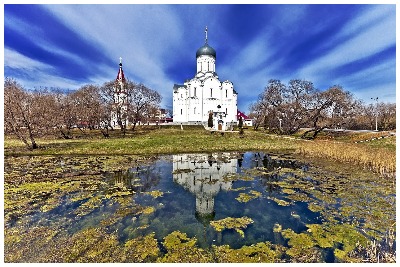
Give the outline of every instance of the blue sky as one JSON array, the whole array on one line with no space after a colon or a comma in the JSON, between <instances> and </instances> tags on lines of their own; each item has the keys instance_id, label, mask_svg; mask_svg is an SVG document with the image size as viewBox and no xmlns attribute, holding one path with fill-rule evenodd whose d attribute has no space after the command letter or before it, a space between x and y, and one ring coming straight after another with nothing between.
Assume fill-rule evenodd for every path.
<instances>
[{"instance_id":1,"label":"blue sky","mask_svg":"<svg viewBox=\"0 0 400 267\"><path fill-rule=\"evenodd\" d=\"M238 108L246 113L250 104L255 101L270 79L279 79L286 82L292 79L311 80L318 89L325 90L331 86L339 84L367 103L372 103L371 97L377 97L384 102L396 102L396 5L315 5L281 5L277 4L253 5L109 5L17 5L5 4L4 9L4 76L14 78L27 88L42 87L55 87L74 90L86 84L101 84L116 78L120 56L126 77L136 82L141 82L160 93L163 97L162 106L172 109L172 89L174 83L182 84L185 80L194 77L196 70L196 50L204 44L204 30L207 25L209 45L217 51L216 70L221 81L231 80L238 94Z\"/></svg>"}]
</instances>

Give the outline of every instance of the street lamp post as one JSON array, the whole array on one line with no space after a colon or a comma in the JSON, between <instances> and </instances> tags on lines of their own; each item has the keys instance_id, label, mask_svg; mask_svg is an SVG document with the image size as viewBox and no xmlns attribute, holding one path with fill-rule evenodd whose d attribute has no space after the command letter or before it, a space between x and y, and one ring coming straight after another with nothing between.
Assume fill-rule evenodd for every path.
<instances>
[{"instance_id":1,"label":"street lamp post","mask_svg":"<svg viewBox=\"0 0 400 267\"><path fill-rule=\"evenodd\" d=\"M375 131L378 131L378 122L377 124L378 116L378 97L374 98L370 98L373 100L376 100L376 104L375 115L375 125L376 127Z\"/></svg>"}]
</instances>

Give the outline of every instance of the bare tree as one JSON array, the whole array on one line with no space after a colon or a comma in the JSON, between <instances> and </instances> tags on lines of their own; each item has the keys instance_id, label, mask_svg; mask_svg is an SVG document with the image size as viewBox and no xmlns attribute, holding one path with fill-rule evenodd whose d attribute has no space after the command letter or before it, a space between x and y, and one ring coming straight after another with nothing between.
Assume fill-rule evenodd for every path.
<instances>
[{"instance_id":1,"label":"bare tree","mask_svg":"<svg viewBox=\"0 0 400 267\"><path fill-rule=\"evenodd\" d=\"M113 116L115 116L118 126L125 135L127 127L128 115L128 107L127 98L121 101L119 93L124 90L126 97L129 97L134 89L134 83L128 80L124 84L123 88L120 87L118 81L114 80L109 82L104 83L100 88L100 93L101 99L104 109L104 114L102 121L103 129L106 129L108 132L108 128L113 129L115 125L112 125Z\"/></svg>"},{"instance_id":2,"label":"bare tree","mask_svg":"<svg viewBox=\"0 0 400 267\"><path fill-rule=\"evenodd\" d=\"M382 102L377 105L378 123L379 128L383 130L392 130L396 128L396 104L394 103L384 103Z\"/></svg>"},{"instance_id":3,"label":"bare tree","mask_svg":"<svg viewBox=\"0 0 400 267\"><path fill-rule=\"evenodd\" d=\"M312 138L314 139L321 131L327 128L342 128L351 124L351 122L356 116L360 101L354 99L351 93L343 90L341 86L336 85L323 92L317 92L314 96L314 103L309 111L309 119L312 129L303 133L302 137L305 138L307 134L313 132Z\"/></svg>"},{"instance_id":4,"label":"bare tree","mask_svg":"<svg viewBox=\"0 0 400 267\"><path fill-rule=\"evenodd\" d=\"M263 93L259 95L258 101L251 106L251 111L256 119L255 129L262 125L270 130L284 134L292 134L305 127L313 128L302 136L305 137L309 132L314 132L312 138L315 138L317 134L325 128L335 126L343 125L348 122L350 118L354 117L355 101L349 92L345 92L340 86L334 86L325 91L321 92L314 87L312 82L297 79L290 81L288 85L283 84L278 80L270 80Z\"/></svg>"},{"instance_id":5,"label":"bare tree","mask_svg":"<svg viewBox=\"0 0 400 267\"><path fill-rule=\"evenodd\" d=\"M38 148L36 140L37 138L53 132L56 127L57 123L54 117L54 113L57 107L54 95L45 90L38 90L31 92L26 91L21 85L17 83L14 79L6 78L4 84L4 112L5 132L16 136L30 149L34 149Z\"/></svg>"},{"instance_id":6,"label":"bare tree","mask_svg":"<svg viewBox=\"0 0 400 267\"><path fill-rule=\"evenodd\" d=\"M55 116L57 118L57 127L60 133L64 139L72 139L71 131L77 123L77 108L73 105L72 96L69 94L64 94L60 92L56 92L55 97L56 103L58 107Z\"/></svg>"},{"instance_id":7,"label":"bare tree","mask_svg":"<svg viewBox=\"0 0 400 267\"><path fill-rule=\"evenodd\" d=\"M73 93L69 95L68 100L72 103L68 106L72 110L76 117L76 125L84 134L86 129L93 129L98 128L102 111L102 106L98 87L94 85L85 85Z\"/></svg>"},{"instance_id":8,"label":"bare tree","mask_svg":"<svg viewBox=\"0 0 400 267\"><path fill-rule=\"evenodd\" d=\"M128 91L128 99L127 97L128 105L128 118L132 123L132 131L134 131L136 125L141 119L146 117L146 114L150 114L153 108L159 109L159 105L161 101L161 95L156 91L149 88L142 84L135 84L129 80L127 84L129 88L131 87L134 89Z\"/></svg>"},{"instance_id":9,"label":"bare tree","mask_svg":"<svg viewBox=\"0 0 400 267\"><path fill-rule=\"evenodd\" d=\"M279 122L281 115L279 108L283 102L283 93L286 89L286 85L285 85L278 80L271 79L268 84L265 88L264 92L258 96L258 101L250 106L251 113L252 113L255 119L255 131L262 125L265 129L269 129L271 130L275 129L279 129Z\"/></svg>"}]
</instances>

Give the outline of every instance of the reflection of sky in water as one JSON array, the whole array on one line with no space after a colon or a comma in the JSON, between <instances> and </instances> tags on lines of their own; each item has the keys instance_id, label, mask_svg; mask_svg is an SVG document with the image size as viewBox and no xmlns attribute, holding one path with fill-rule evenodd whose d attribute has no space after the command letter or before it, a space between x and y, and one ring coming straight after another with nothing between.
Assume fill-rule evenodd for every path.
<instances>
[{"instance_id":1,"label":"reflection of sky in water","mask_svg":"<svg viewBox=\"0 0 400 267\"><path fill-rule=\"evenodd\" d=\"M309 211L306 203L297 202L294 206L280 206L266 196L280 197L282 193L272 191L264 186L263 180L260 176L251 181L227 181L223 178L228 174L242 173L251 168L259 166L268 169L287 167L302 168L296 162L276 160L262 154L247 153L239 154L222 153L209 155L178 155L172 156L172 165L168 157L157 161L153 167L154 171L162 176L158 183L148 190L160 190L167 193L161 198L154 199L145 195L136 197L135 200L142 205L153 205L157 207L156 212L147 216L141 216L133 222L135 227L148 224L148 228L141 230L140 234L156 233L157 238L161 239L172 231L178 230L186 233L191 237L196 236L201 246L205 247L211 244L228 244L235 248L263 241L270 241L274 243L282 243L280 236L273 233L273 227L275 223L279 223L285 228L290 228L297 232L305 230L305 223L317 222L317 214ZM239 234L233 230L225 230L220 233L213 230L209 224L209 220L218 220L228 217L241 217L246 216L251 218L255 221L245 229L245 238L241 238ZM235 199L241 193L248 193L251 189L263 193L261 197L242 203ZM233 190L242 187L246 188L238 191ZM131 224L133 220L126 222Z\"/></svg>"},{"instance_id":2,"label":"reflection of sky in water","mask_svg":"<svg viewBox=\"0 0 400 267\"><path fill-rule=\"evenodd\" d=\"M318 223L317 214L308 210L307 203L299 202L289 206L280 206L268 197L279 199L285 196L282 192L271 186L268 181L272 179L278 180L285 178L277 175L257 177L253 180L244 181L239 178L251 175L247 171L261 166L264 170L275 170L280 168L307 169L295 161L272 158L266 154L249 152L244 154L232 153L194 154L186 154L162 157L151 164L118 172L106 178L104 187L100 187L98 192L94 192L94 196L104 194L106 189L110 194L110 189L121 187L128 188L136 193L128 197L134 202L143 206L155 206L155 211L149 214L129 215L119 220L113 225L109 226L109 230L117 233L122 241L155 232L156 238L161 241L164 237L176 230L186 233L190 237L196 237L200 246L204 248L214 244L218 245L227 244L234 248L265 241L284 244L279 234L274 234L273 229L275 223L281 224L284 229L290 228L297 232L306 230L305 223ZM78 218L73 211L88 199L71 204L67 195L62 205L48 213L39 213L29 219L31 224L43 224L47 225L53 223L62 224L71 233L90 227L99 227L105 218L114 216L118 208L110 199L103 200L99 207L87 215ZM241 238L235 230L225 230L219 233L214 230L208 223L212 220L219 220L228 217L238 218L243 216L251 218L254 222L244 230L245 237ZM249 193L251 190L261 192L262 196L245 203L241 203L236 199L240 193ZM144 193L156 190L164 192L162 197L156 198ZM236 177L233 181L223 179L228 175Z\"/></svg>"}]
</instances>

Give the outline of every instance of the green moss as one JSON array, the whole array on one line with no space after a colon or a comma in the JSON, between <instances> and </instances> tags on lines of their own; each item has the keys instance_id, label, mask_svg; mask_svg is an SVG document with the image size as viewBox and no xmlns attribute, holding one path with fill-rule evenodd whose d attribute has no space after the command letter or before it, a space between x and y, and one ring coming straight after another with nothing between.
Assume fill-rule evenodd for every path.
<instances>
[{"instance_id":1,"label":"green moss","mask_svg":"<svg viewBox=\"0 0 400 267\"><path fill-rule=\"evenodd\" d=\"M154 212L155 211L155 207L149 206L147 207L145 207L142 211L141 209L141 213L146 214L150 214Z\"/></svg>"},{"instance_id":2,"label":"green moss","mask_svg":"<svg viewBox=\"0 0 400 267\"><path fill-rule=\"evenodd\" d=\"M96 209L100 207L104 199L105 198L101 195L98 195L91 198L87 201L78 207L74 212L77 216L84 216L89 214L95 210Z\"/></svg>"},{"instance_id":3,"label":"green moss","mask_svg":"<svg viewBox=\"0 0 400 267\"><path fill-rule=\"evenodd\" d=\"M78 190L80 184L74 181L64 183L62 182L50 182L46 181L44 182L30 182L22 184L18 186L6 186L4 192L4 199L5 219L6 223L11 217L18 218L32 213L38 211L47 212L59 206L62 197L71 192Z\"/></svg>"},{"instance_id":4,"label":"green moss","mask_svg":"<svg viewBox=\"0 0 400 267\"><path fill-rule=\"evenodd\" d=\"M282 230L282 226L280 224L276 223L275 223L273 228L273 232L276 233L280 233Z\"/></svg>"},{"instance_id":5,"label":"green moss","mask_svg":"<svg viewBox=\"0 0 400 267\"><path fill-rule=\"evenodd\" d=\"M324 207L320 206L319 203L314 203L314 202L312 203L308 203L308 209L313 212L319 212L324 211Z\"/></svg>"},{"instance_id":6,"label":"green moss","mask_svg":"<svg viewBox=\"0 0 400 267\"><path fill-rule=\"evenodd\" d=\"M290 241L288 241L289 248L286 253L294 259L303 259L306 254L317 256L320 249L318 248L333 248L335 255L339 260L350 261L349 253L355 249L358 244L366 245L368 240L365 236L360 233L354 225L344 224L335 224L325 223L320 225L315 224L307 225L308 229L307 232L298 234L289 228L282 231L282 236Z\"/></svg>"},{"instance_id":7,"label":"green moss","mask_svg":"<svg viewBox=\"0 0 400 267\"><path fill-rule=\"evenodd\" d=\"M321 251L315 247L315 242L310 235L306 233L302 233L298 234L293 231L294 230L288 229L282 230L282 236L287 239L289 239L288 244L290 248L286 250L286 254L291 257L291 261L296 262L320 262L322 258Z\"/></svg>"},{"instance_id":8,"label":"green moss","mask_svg":"<svg viewBox=\"0 0 400 267\"><path fill-rule=\"evenodd\" d=\"M178 231L174 231L165 237L163 244L167 251L163 258L158 259L158 262L181 263L197 263L212 262L212 258L210 252L202 249L196 246L197 240L196 238L190 238L184 233Z\"/></svg>"},{"instance_id":9,"label":"green moss","mask_svg":"<svg viewBox=\"0 0 400 267\"><path fill-rule=\"evenodd\" d=\"M211 221L210 224L217 232L220 232L226 229L233 229L240 234L243 239L244 237L244 233L242 229L246 229L248 225L253 223L254 221L250 218L249 218L245 216L244 217L236 218L229 217L219 220L215 221Z\"/></svg>"},{"instance_id":10,"label":"green moss","mask_svg":"<svg viewBox=\"0 0 400 267\"><path fill-rule=\"evenodd\" d=\"M291 204L291 203L282 199L277 199L279 198L269 196L268 199L270 199L277 203L280 206L290 206Z\"/></svg>"},{"instance_id":11,"label":"green moss","mask_svg":"<svg viewBox=\"0 0 400 267\"><path fill-rule=\"evenodd\" d=\"M117 237L113 234L106 233L103 229L99 228L89 228L73 235L71 239L71 247L68 248L68 253L65 259L66 262L76 262L80 263L87 262L119 262L118 258L122 257L122 251L120 246L118 246L119 243Z\"/></svg>"},{"instance_id":12,"label":"green moss","mask_svg":"<svg viewBox=\"0 0 400 267\"><path fill-rule=\"evenodd\" d=\"M230 188L229 191L243 191L247 189L249 187L241 187L237 188Z\"/></svg>"},{"instance_id":13,"label":"green moss","mask_svg":"<svg viewBox=\"0 0 400 267\"><path fill-rule=\"evenodd\" d=\"M247 202L254 199L259 198L262 194L262 193L257 191L251 190L250 190L249 194L244 193L240 193L238 197L236 198L235 199L243 203L243 202Z\"/></svg>"},{"instance_id":14,"label":"green moss","mask_svg":"<svg viewBox=\"0 0 400 267\"><path fill-rule=\"evenodd\" d=\"M155 232L143 237L139 237L134 239L128 240L124 245L125 262L132 262L136 263L147 262L153 262L157 259L160 254L160 250L159 250L157 241L155 238Z\"/></svg>"},{"instance_id":15,"label":"green moss","mask_svg":"<svg viewBox=\"0 0 400 267\"><path fill-rule=\"evenodd\" d=\"M335 242L335 237L330 234L332 233L327 232L325 228L321 225L315 224L311 224L313 225L307 225L308 229L307 232L311 233L311 235L312 239L316 241L319 247L324 248L326 248L333 247Z\"/></svg>"},{"instance_id":16,"label":"green moss","mask_svg":"<svg viewBox=\"0 0 400 267\"><path fill-rule=\"evenodd\" d=\"M105 195L105 198L108 199L116 197L122 197L131 195L134 193L131 191L115 191L117 192L113 192Z\"/></svg>"},{"instance_id":17,"label":"green moss","mask_svg":"<svg viewBox=\"0 0 400 267\"><path fill-rule=\"evenodd\" d=\"M214 253L217 263L274 263L282 261L281 257L282 257L284 249L282 246L273 245L269 242L261 242L248 246L244 246L238 249L231 249L228 245L218 246L213 245L212 249Z\"/></svg>"},{"instance_id":18,"label":"green moss","mask_svg":"<svg viewBox=\"0 0 400 267\"><path fill-rule=\"evenodd\" d=\"M156 190L152 191L143 193L151 196L154 198L162 197L164 194L162 191L158 190Z\"/></svg>"}]
</instances>

